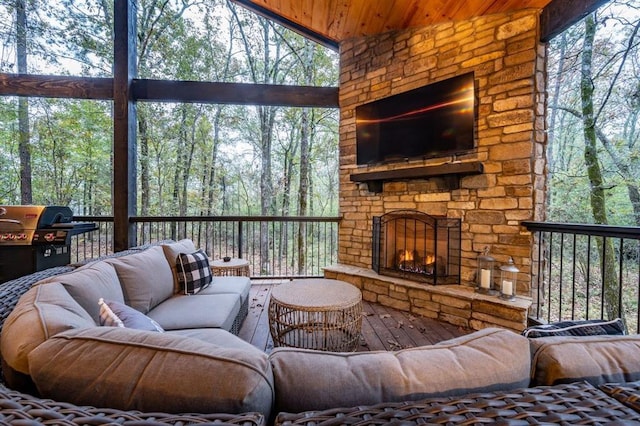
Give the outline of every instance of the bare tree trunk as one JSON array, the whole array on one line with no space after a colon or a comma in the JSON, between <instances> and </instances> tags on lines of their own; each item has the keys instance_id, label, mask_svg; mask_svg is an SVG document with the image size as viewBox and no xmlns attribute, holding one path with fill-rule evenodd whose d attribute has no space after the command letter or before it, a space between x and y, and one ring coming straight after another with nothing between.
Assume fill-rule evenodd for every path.
<instances>
[{"instance_id":1,"label":"bare tree trunk","mask_svg":"<svg viewBox=\"0 0 640 426\"><path fill-rule=\"evenodd\" d=\"M597 137L593 101L594 87L592 79L592 65L593 43L595 36L596 26L593 14L585 18L585 31L581 67L581 91L583 126L583 131L585 143L584 156L591 188L590 193L591 210L596 224L608 224L605 196L602 173L600 168L596 145ZM610 239L606 240L606 245L603 238L597 238L597 244L604 269L603 296L607 318L612 319L620 316L621 308L618 303L617 277L613 245Z\"/></svg>"},{"instance_id":2,"label":"bare tree trunk","mask_svg":"<svg viewBox=\"0 0 640 426\"><path fill-rule=\"evenodd\" d=\"M30 141L29 116L29 99L21 96L18 100L18 120L19 142L20 174L21 200L21 204L32 204L33 200L32 195L32 173L31 164ZM17 63L18 73L23 74L27 74L27 33L26 0L16 0L16 8L17 32L16 36L17 52Z\"/></svg>"},{"instance_id":3,"label":"bare tree trunk","mask_svg":"<svg viewBox=\"0 0 640 426\"><path fill-rule=\"evenodd\" d=\"M149 142L148 127L146 109L144 105L138 105L138 142L140 149L139 162L141 194L141 215L145 216L149 215L150 205L150 182L149 159Z\"/></svg>"},{"instance_id":4,"label":"bare tree trunk","mask_svg":"<svg viewBox=\"0 0 640 426\"><path fill-rule=\"evenodd\" d=\"M300 159L300 174L298 206L298 216L307 216L310 165L309 167L310 157L309 153L311 125L309 117L310 112L309 108L303 108L301 120ZM306 222L301 222L299 226L298 235L298 274L302 274L306 267ZM305 73L305 84L311 85L313 78L313 60L314 48L309 40L305 40L303 63L302 65Z\"/></svg>"}]
</instances>

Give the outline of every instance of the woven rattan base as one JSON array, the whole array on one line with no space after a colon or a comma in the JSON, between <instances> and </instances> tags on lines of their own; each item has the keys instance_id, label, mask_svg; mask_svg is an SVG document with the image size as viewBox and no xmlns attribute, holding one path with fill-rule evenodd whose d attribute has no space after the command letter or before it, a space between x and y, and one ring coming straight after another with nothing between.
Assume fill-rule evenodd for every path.
<instances>
[{"instance_id":1,"label":"woven rattan base","mask_svg":"<svg viewBox=\"0 0 640 426\"><path fill-rule=\"evenodd\" d=\"M553 424L576 425L625 424L640 425L639 414L587 383L576 383L549 387L531 388L510 392L479 393L463 397L435 398L417 402L387 403L370 406L307 412L297 414L281 413L276 418L275 425L402 425L425 424L464 425L489 424L508 425Z\"/></svg>"},{"instance_id":2,"label":"woven rattan base","mask_svg":"<svg viewBox=\"0 0 640 426\"><path fill-rule=\"evenodd\" d=\"M360 290L350 284L336 280L318 279L303 279L280 285L272 290L269 307L269 321L270 331L275 346L285 346L330 351L354 351L359 342L362 322L362 296Z\"/></svg>"},{"instance_id":3,"label":"woven rattan base","mask_svg":"<svg viewBox=\"0 0 640 426\"><path fill-rule=\"evenodd\" d=\"M620 402L640 413L640 381L631 382L618 384L611 384L601 385L600 389Z\"/></svg>"},{"instance_id":4,"label":"woven rattan base","mask_svg":"<svg viewBox=\"0 0 640 426\"><path fill-rule=\"evenodd\" d=\"M9 390L5 387L0 385L0 425L116 425L189 425L201 424L256 426L265 425L264 416L259 413L229 414L187 414L145 413L134 411L123 411L114 409L77 406L66 403L32 397L25 394Z\"/></svg>"}]
</instances>

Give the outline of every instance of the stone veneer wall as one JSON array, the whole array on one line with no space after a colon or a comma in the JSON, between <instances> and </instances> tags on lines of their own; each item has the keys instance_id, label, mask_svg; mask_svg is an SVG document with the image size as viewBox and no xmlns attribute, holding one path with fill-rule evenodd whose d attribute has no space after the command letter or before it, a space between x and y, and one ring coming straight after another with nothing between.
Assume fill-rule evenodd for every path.
<instances>
[{"instance_id":1,"label":"stone veneer wall","mask_svg":"<svg viewBox=\"0 0 640 426\"><path fill-rule=\"evenodd\" d=\"M460 218L462 222L461 284L472 284L475 279L476 257L488 245L499 266L511 256L520 270L518 293L526 296L530 294L533 236L519 223L524 220L542 220L544 213L545 171L545 46L539 42L539 10L530 9L384 34L345 41L340 45L340 210L342 219L339 230L339 264L371 268L371 218L398 209L417 209L429 214ZM384 166L356 166L355 106L471 71L475 73L478 115L476 152L453 158L423 160ZM437 178L418 180L385 182L382 193L369 192L366 185L349 181L351 173L387 170L393 168L441 164L450 160L481 161L484 166L484 174L462 177L459 188L450 190L443 179Z\"/></svg>"}]
</instances>

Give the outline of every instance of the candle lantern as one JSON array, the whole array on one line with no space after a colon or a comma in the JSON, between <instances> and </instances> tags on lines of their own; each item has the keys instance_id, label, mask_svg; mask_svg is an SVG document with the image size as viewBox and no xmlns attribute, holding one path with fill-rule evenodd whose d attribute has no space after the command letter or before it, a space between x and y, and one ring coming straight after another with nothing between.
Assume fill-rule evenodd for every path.
<instances>
[{"instance_id":1,"label":"candle lantern","mask_svg":"<svg viewBox=\"0 0 640 426\"><path fill-rule=\"evenodd\" d=\"M493 293L493 274L495 259L489 255L489 248L485 247L483 254L478 256L477 267L477 282L476 291L480 293L489 294Z\"/></svg>"},{"instance_id":2,"label":"candle lantern","mask_svg":"<svg viewBox=\"0 0 640 426\"><path fill-rule=\"evenodd\" d=\"M501 266L500 269L500 298L507 300L514 300L516 295L516 291L517 277L519 270L514 264L513 260L510 256L508 263Z\"/></svg>"}]
</instances>

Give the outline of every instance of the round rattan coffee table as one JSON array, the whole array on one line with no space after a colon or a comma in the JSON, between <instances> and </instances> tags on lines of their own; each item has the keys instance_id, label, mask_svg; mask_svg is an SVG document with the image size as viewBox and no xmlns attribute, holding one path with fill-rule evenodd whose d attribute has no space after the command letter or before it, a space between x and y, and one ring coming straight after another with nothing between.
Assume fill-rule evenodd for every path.
<instances>
[{"instance_id":1,"label":"round rattan coffee table","mask_svg":"<svg viewBox=\"0 0 640 426\"><path fill-rule=\"evenodd\" d=\"M346 282L328 279L300 279L276 286L272 291L269 306L269 322L270 332L275 346L285 346L319 350L344 352L355 350L359 343L362 320L362 295L359 289Z\"/></svg>"}]
</instances>

